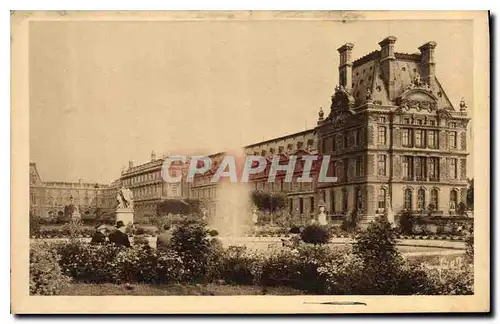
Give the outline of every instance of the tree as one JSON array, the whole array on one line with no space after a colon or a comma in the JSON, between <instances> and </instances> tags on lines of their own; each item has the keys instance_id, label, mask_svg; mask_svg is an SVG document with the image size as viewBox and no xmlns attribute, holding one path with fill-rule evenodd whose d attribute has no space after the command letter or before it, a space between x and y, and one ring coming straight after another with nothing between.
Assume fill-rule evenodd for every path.
<instances>
[{"instance_id":1,"label":"tree","mask_svg":"<svg viewBox=\"0 0 500 324\"><path fill-rule=\"evenodd\" d=\"M256 206L259 211L263 211L274 212L283 209L286 205L286 194L280 192L278 193L271 193L260 190L254 190L251 195L253 204Z\"/></svg>"},{"instance_id":2,"label":"tree","mask_svg":"<svg viewBox=\"0 0 500 324\"><path fill-rule=\"evenodd\" d=\"M157 216L164 216L170 214L175 214L173 215L180 214L184 215L191 214L201 214L201 202L196 199L166 199L157 204L156 212Z\"/></svg>"},{"instance_id":3,"label":"tree","mask_svg":"<svg viewBox=\"0 0 500 324\"><path fill-rule=\"evenodd\" d=\"M353 253L363 261L363 275L359 283L361 288L368 294L390 294L398 289L400 275L403 263L403 259L396 246L396 240L397 234L385 216L379 216L376 220L371 223L365 231L358 232L355 238L355 242L353 245Z\"/></svg>"},{"instance_id":4,"label":"tree","mask_svg":"<svg viewBox=\"0 0 500 324\"><path fill-rule=\"evenodd\" d=\"M466 201L467 205L468 208L473 209L474 207L474 178L466 180L468 181L468 185Z\"/></svg>"},{"instance_id":5,"label":"tree","mask_svg":"<svg viewBox=\"0 0 500 324\"><path fill-rule=\"evenodd\" d=\"M464 202L460 202L457 207L457 213L459 216L463 216L467 217L467 210L466 206Z\"/></svg>"}]
</instances>

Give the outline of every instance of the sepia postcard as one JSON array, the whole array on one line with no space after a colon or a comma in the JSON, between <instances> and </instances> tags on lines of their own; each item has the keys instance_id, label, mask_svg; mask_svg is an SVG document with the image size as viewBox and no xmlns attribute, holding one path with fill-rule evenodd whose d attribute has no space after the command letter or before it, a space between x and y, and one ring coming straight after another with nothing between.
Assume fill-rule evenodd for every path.
<instances>
[{"instance_id":1,"label":"sepia postcard","mask_svg":"<svg viewBox=\"0 0 500 324\"><path fill-rule=\"evenodd\" d=\"M11 16L11 87L12 91L11 312L17 314L211 314L400 313L482 313L490 311L490 222L489 193L490 89L489 12L473 11L162 11L113 12L55 11L12 11Z\"/></svg>"}]
</instances>

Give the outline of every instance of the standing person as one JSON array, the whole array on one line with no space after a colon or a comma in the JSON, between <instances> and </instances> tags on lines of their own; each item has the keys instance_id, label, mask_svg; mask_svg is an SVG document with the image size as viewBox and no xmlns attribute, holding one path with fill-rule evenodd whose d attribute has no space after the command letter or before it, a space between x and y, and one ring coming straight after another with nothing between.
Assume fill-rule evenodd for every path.
<instances>
[{"instance_id":1,"label":"standing person","mask_svg":"<svg viewBox=\"0 0 500 324\"><path fill-rule=\"evenodd\" d=\"M173 232L170 225L166 224L164 224L161 232L157 237L157 249L166 249L170 248L172 239L173 237Z\"/></svg>"},{"instance_id":2,"label":"standing person","mask_svg":"<svg viewBox=\"0 0 500 324\"><path fill-rule=\"evenodd\" d=\"M106 233L106 229L107 229L105 225L98 225L95 227L96 231L93 235L90 243L93 244L102 244L106 243L107 238Z\"/></svg>"},{"instance_id":3,"label":"standing person","mask_svg":"<svg viewBox=\"0 0 500 324\"><path fill-rule=\"evenodd\" d=\"M131 247L128 235L125 233L126 227L123 222L124 221L118 221L116 225L116 230L109 234L109 238L108 236L110 242L120 246Z\"/></svg>"}]
</instances>

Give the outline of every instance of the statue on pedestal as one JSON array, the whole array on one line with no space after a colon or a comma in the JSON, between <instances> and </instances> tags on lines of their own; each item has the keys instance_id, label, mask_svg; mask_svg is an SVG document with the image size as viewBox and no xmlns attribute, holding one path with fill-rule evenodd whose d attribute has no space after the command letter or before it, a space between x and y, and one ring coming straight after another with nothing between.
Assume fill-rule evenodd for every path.
<instances>
[{"instance_id":1,"label":"statue on pedestal","mask_svg":"<svg viewBox=\"0 0 500 324\"><path fill-rule=\"evenodd\" d=\"M386 213L387 219L393 226L395 222L395 220L394 213L391 206L391 202L390 195L387 195L386 208Z\"/></svg>"},{"instance_id":2,"label":"statue on pedestal","mask_svg":"<svg viewBox=\"0 0 500 324\"><path fill-rule=\"evenodd\" d=\"M133 194L131 190L123 187L118 190L116 197L117 201L118 201L118 205L117 209L133 209Z\"/></svg>"},{"instance_id":3,"label":"statue on pedestal","mask_svg":"<svg viewBox=\"0 0 500 324\"><path fill-rule=\"evenodd\" d=\"M116 211L116 217L115 222L123 222L124 225L133 224L134 213L133 210L133 194L131 190L127 188L123 187L117 191L116 198L118 205Z\"/></svg>"},{"instance_id":4,"label":"statue on pedestal","mask_svg":"<svg viewBox=\"0 0 500 324\"><path fill-rule=\"evenodd\" d=\"M323 201L321 201L318 206L319 208L318 221L319 225L320 225L324 226L328 224L327 220L326 215L325 209L326 205Z\"/></svg>"},{"instance_id":5,"label":"statue on pedestal","mask_svg":"<svg viewBox=\"0 0 500 324\"><path fill-rule=\"evenodd\" d=\"M255 208L252 208L252 222L255 226L258 222L258 213L257 208L253 207Z\"/></svg>"}]
</instances>

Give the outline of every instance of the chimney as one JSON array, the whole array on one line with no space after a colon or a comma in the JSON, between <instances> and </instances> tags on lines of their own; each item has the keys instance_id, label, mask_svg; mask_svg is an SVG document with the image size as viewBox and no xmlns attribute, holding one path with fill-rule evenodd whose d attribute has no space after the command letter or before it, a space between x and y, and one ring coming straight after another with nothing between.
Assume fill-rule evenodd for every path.
<instances>
[{"instance_id":1,"label":"chimney","mask_svg":"<svg viewBox=\"0 0 500 324\"><path fill-rule=\"evenodd\" d=\"M395 96L395 62L394 45L397 39L397 38L393 36L389 36L382 40L379 44L381 48L381 57L380 61L381 67L383 74L387 81L387 88L389 95L389 100L394 100Z\"/></svg>"},{"instance_id":2,"label":"chimney","mask_svg":"<svg viewBox=\"0 0 500 324\"><path fill-rule=\"evenodd\" d=\"M133 167L134 163L134 162L130 160L129 163L129 169Z\"/></svg>"},{"instance_id":3,"label":"chimney","mask_svg":"<svg viewBox=\"0 0 500 324\"><path fill-rule=\"evenodd\" d=\"M419 47L421 54L421 76L424 81L430 86L432 86L435 78L435 61L434 57L435 49L437 43L433 41L430 41Z\"/></svg>"},{"instance_id":4,"label":"chimney","mask_svg":"<svg viewBox=\"0 0 500 324\"><path fill-rule=\"evenodd\" d=\"M351 56L352 50L354 46L352 43L347 43L337 49L340 55L339 74L339 84L345 88L349 93L352 88L352 61Z\"/></svg>"}]
</instances>

